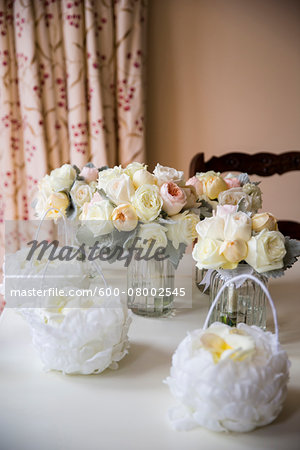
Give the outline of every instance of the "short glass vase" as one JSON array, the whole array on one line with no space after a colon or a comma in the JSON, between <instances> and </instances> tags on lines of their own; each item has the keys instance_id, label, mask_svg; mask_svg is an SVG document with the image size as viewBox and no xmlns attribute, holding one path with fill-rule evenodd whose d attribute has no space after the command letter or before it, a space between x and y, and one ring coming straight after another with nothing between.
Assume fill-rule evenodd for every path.
<instances>
[{"instance_id":1,"label":"short glass vase","mask_svg":"<svg viewBox=\"0 0 300 450\"><path fill-rule=\"evenodd\" d=\"M212 313L209 323L220 322L234 327L240 323L244 323L248 325L254 325L266 330L266 298L265 294L259 285L255 283L250 279L246 279L241 284L237 285L230 283L224 290L217 304ZM227 276L229 271L214 271L211 276L210 289L210 305L225 282L229 280L231 275ZM258 274L254 275L267 285L267 278ZM235 275L240 274L235 272Z\"/></svg>"},{"instance_id":2,"label":"short glass vase","mask_svg":"<svg viewBox=\"0 0 300 450\"><path fill-rule=\"evenodd\" d=\"M174 267L168 259L158 261L153 258L146 260L145 259L137 260L133 258L128 267L127 272L127 299L128 307L136 314L149 317L156 317L168 315L172 310L174 299L173 293L174 289L175 271Z\"/></svg>"}]
</instances>

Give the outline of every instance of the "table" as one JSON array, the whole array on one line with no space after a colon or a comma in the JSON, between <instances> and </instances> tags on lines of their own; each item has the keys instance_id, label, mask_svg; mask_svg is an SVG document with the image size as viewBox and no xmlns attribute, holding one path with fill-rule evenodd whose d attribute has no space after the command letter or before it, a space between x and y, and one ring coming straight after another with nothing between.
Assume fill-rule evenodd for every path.
<instances>
[{"instance_id":1,"label":"table","mask_svg":"<svg viewBox=\"0 0 300 450\"><path fill-rule=\"evenodd\" d=\"M65 376L57 372L43 372L41 364L32 346L29 328L21 316L9 309L4 311L0 324L0 450L7 450L120 450L178 450L189 450L202 448L206 450L226 449L237 450L246 449L299 450L300 444L300 261L287 271L285 277L271 281L269 287L276 304L279 318L280 340L289 355L292 364L288 395L283 411L273 424L246 434L217 434L200 428L187 432L177 432L172 429L167 416L168 408L177 403L163 381L169 374L172 354L188 330L202 327L208 307L208 296L200 293L190 278L194 272L194 264L190 255L185 255L178 269L177 280L181 277L183 285L193 284L193 308L180 308L174 317L164 318L146 318L134 316L129 333L131 344L130 352L120 363L118 370L107 370L100 375L84 376Z\"/></svg>"}]
</instances>

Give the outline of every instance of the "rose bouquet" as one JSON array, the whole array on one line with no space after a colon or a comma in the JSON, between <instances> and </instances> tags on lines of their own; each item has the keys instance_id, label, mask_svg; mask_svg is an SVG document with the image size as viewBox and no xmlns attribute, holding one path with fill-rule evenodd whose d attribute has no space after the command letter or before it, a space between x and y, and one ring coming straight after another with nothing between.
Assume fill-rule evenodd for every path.
<instances>
[{"instance_id":1,"label":"rose bouquet","mask_svg":"<svg viewBox=\"0 0 300 450\"><path fill-rule=\"evenodd\" d=\"M183 172L157 164L154 172L150 173L145 165L136 162L128 165L124 168L117 166L110 168L104 167L98 170L90 163L80 171L77 167L66 164L47 175L39 183L35 209L37 217L43 217L57 219L62 215L79 222L82 229L78 235L78 239L90 242L97 239L103 244L108 242L112 245L120 244L125 245L135 237L139 238L140 244L145 250L152 240L151 254L153 255L158 247L166 248L166 254L170 255L171 261L176 267L185 249L196 237L196 225L199 221L201 208L197 200L197 194L195 188L184 181Z\"/></svg>"},{"instance_id":2,"label":"rose bouquet","mask_svg":"<svg viewBox=\"0 0 300 450\"><path fill-rule=\"evenodd\" d=\"M246 209L244 198L236 205L218 205L215 213L211 218L207 218L197 224L198 241L193 250L193 256L199 269L208 269L205 282L210 285L211 301L224 282L238 274L243 273L254 274L266 282L268 278L281 276L287 268L291 267L300 255L300 242L284 236L278 230L277 221L271 213L257 213L253 215ZM251 290L251 285L241 285L232 285L225 291L218 310L215 315L214 320L219 319L230 325L236 325L237 321L247 321L265 327L265 313L264 298L259 291Z\"/></svg>"}]
</instances>

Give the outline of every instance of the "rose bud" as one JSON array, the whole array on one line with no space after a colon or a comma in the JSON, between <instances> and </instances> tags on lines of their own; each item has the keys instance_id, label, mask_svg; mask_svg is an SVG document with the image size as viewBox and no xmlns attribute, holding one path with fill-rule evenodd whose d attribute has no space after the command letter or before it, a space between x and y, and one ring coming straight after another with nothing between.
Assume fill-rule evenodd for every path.
<instances>
[{"instance_id":1,"label":"rose bud","mask_svg":"<svg viewBox=\"0 0 300 450\"><path fill-rule=\"evenodd\" d=\"M130 231L136 228L138 221L138 219L135 208L132 205L128 204L121 204L113 210L111 218L112 218L113 224L118 231Z\"/></svg>"},{"instance_id":2,"label":"rose bud","mask_svg":"<svg viewBox=\"0 0 300 450\"><path fill-rule=\"evenodd\" d=\"M224 241L220 248L220 254L221 252L228 262L237 263L243 260L247 257L248 249L247 244L244 240L238 239L237 240L229 241Z\"/></svg>"},{"instance_id":3,"label":"rose bud","mask_svg":"<svg viewBox=\"0 0 300 450\"><path fill-rule=\"evenodd\" d=\"M257 213L259 214L255 214L252 218L252 227L253 231L258 232L262 231L263 229L267 229L270 231L277 231L278 229L277 222L275 218L272 214L268 213Z\"/></svg>"}]
</instances>

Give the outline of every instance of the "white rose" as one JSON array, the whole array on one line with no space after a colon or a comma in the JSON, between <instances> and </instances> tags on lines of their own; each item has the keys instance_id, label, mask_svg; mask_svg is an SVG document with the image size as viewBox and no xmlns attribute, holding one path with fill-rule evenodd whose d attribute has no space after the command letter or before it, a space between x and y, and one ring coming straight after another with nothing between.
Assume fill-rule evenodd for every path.
<instances>
[{"instance_id":1,"label":"white rose","mask_svg":"<svg viewBox=\"0 0 300 450\"><path fill-rule=\"evenodd\" d=\"M141 224L137 237L141 239L137 242L136 246L143 249L142 255L146 254L150 246L152 248L148 257L153 257L157 249L160 247L166 248L168 243L166 234L167 228L157 223L150 223L146 224Z\"/></svg>"},{"instance_id":2,"label":"white rose","mask_svg":"<svg viewBox=\"0 0 300 450\"><path fill-rule=\"evenodd\" d=\"M225 204L233 205L237 205L241 199L244 199L245 203L246 210L248 211L252 211L252 197L245 193L241 187L235 187L237 188L232 188L222 192L218 195L218 200L220 205L227 205Z\"/></svg>"},{"instance_id":3,"label":"white rose","mask_svg":"<svg viewBox=\"0 0 300 450\"><path fill-rule=\"evenodd\" d=\"M227 262L224 256L220 252L222 241L216 239L207 238L203 239L199 239L193 250L192 255L194 259L197 263L196 266L200 269L217 269L221 267L225 268Z\"/></svg>"},{"instance_id":4,"label":"white rose","mask_svg":"<svg viewBox=\"0 0 300 450\"><path fill-rule=\"evenodd\" d=\"M134 196L135 192L133 184L131 178L124 173L118 177L114 178L107 183L106 188L106 193L110 200L117 205L126 203L131 202L131 198Z\"/></svg>"},{"instance_id":5,"label":"white rose","mask_svg":"<svg viewBox=\"0 0 300 450\"><path fill-rule=\"evenodd\" d=\"M233 214L228 214L225 219L224 236L225 240L229 241L239 239L247 241L251 238L252 226L252 222L250 217L245 213L241 212L237 212Z\"/></svg>"},{"instance_id":6,"label":"white rose","mask_svg":"<svg viewBox=\"0 0 300 450\"><path fill-rule=\"evenodd\" d=\"M136 171L133 176L133 182L135 189L144 184L156 184L156 180L155 176L146 170L145 169L141 169Z\"/></svg>"},{"instance_id":7,"label":"white rose","mask_svg":"<svg viewBox=\"0 0 300 450\"><path fill-rule=\"evenodd\" d=\"M169 240L171 240L173 245L175 249L178 249L181 242L187 245L191 244L197 237L196 226L200 220L198 216L192 213L188 213L188 210L183 213L172 216L172 220L176 222L167 226L168 229L167 234Z\"/></svg>"},{"instance_id":8,"label":"white rose","mask_svg":"<svg viewBox=\"0 0 300 450\"><path fill-rule=\"evenodd\" d=\"M176 169L165 166L163 166L159 164L157 164L153 172L156 178L157 178L157 182L159 186L170 181L172 181L175 183L180 184L184 183L184 172L182 171L177 171Z\"/></svg>"},{"instance_id":9,"label":"white rose","mask_svg":"<svg viewBox=\"0 0 300 450\"><path fill-rule=\"evenodd\" d=\"M111 218L114 208L108 200L100 200L102 201L91 203L85 203L83 207L82 213L79 220L86 221L85 225L90 229L94 236L99 236L107 234L111 232L114 227Z\"/></svg>"},{"instance_id":10,"label":"white rose","mask_svg":"<svg viewBox=\"0 0 300 450\"><path fill-rule=\"evenodd\" d=\"M154 185L144 185L139 187L136 191L134 196L132 202L136 209L137 214L140 219L147 222L155 220L159 214L161 210L163 202L161 197L159 193L159 188Z\"/></svg>"},{"instance_id":11,"label":"white rose","mask_svg":"<svg viewBox=\"0 0 300 450\"><path fill-rule=\"evenodd\" d=\"M135 162L128 164L124 170L125 173L132 179L136 171L143 169L147 170L147 166L146 166L143 164L138 162Z\"/></svg>"},{"instance_id":12,"label":"white rose","mask_svg":"<svg viewBox=\"0 0 300 450\"><path fill-rule=\"evenodd\" d=\"M76 205L80 208L85 204L83 203L89 203L91 200L92 196L92 192L90 186L83 181L75 181L70 192L73 199Z\"/></svg>"},{"instance_id":13,"label":"white rose","mask_svg":"<svg viewBox=\"0 0 300 450\"><path fill-rule=\"evenodd\" d=\"M50 173L49 180L51 188L56 192L70 189L76 177L76 170L69 164L65 164L59 168L55 169Z\"/></svg>"},{"instance_id":14,"label":"white rose","mask_svg":"<svg viewBox=\"0 0 300 450\"><path fill-rule=\"evenodd\" d=\"M224 221L221 217L217 216L212 216L214 217L206 218L198 223L196 227L196 230L199 236L203 239L208 238L220 240L224 240Z\"/></svg>"},{"instance_id":15,"label":"white rose","mask_svg":"<svg viewBox=\"0 0 300 450\"><path fill-rule=\"evenodd\" d=\"M248 243L248 254L245 260L251 266L259 273L266 272L272 270L283 268L283 259L286 253L284 236L278 231L269 231L265 229L258 234L252 237Z\"/></svg>"},{"instance_id":16,"label":"white rose","mask_svg":"<svg viewBox=\"0 0 300 450\"><path fill-rule=\"evenodd\" d=\"M124 171L121 166L115 166L114 168L110 168L103 170L100 171L98 177L98 188L103 190L106 191L106 187L109 181L113 180L115 178L119 177Z\"/></svg>"}]
</instances>

